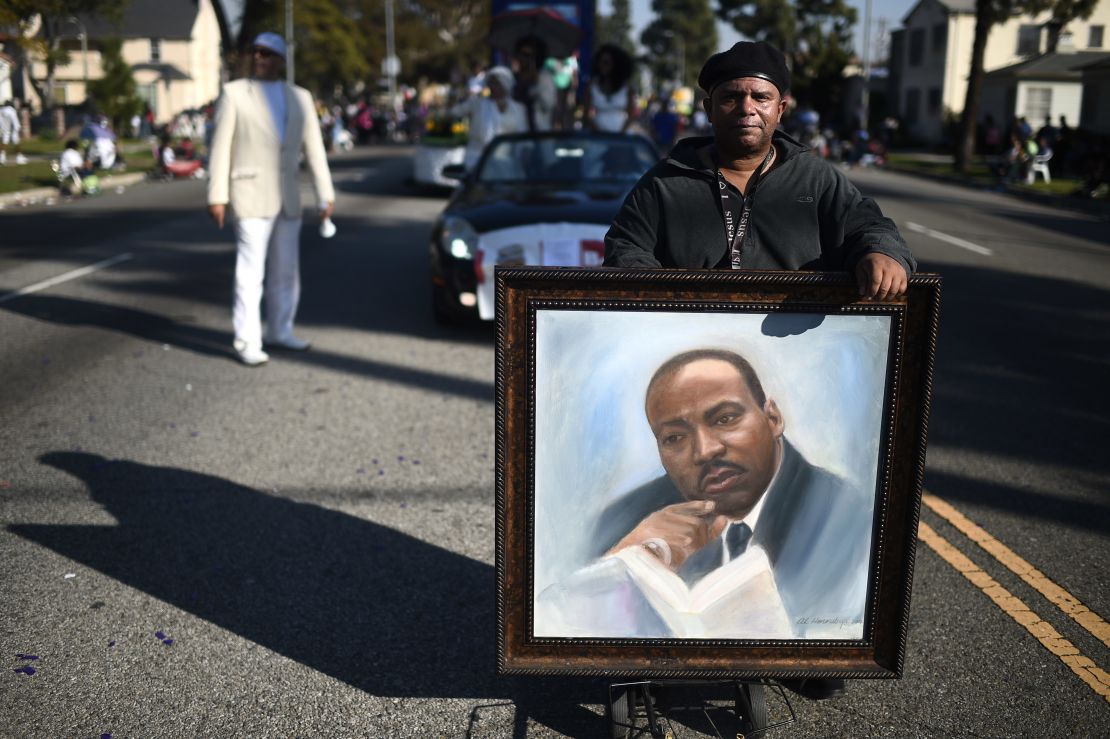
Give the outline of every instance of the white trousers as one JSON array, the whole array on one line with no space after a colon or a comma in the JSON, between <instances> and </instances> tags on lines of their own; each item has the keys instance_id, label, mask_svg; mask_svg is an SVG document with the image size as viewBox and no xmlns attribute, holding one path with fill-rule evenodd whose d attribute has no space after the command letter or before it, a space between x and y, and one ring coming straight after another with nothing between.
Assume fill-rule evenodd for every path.
<instances>
[{"instance_id":1,"label":"white trousers","mask_svg":"<svg viewBox=\"0 0 1110 739\"><path fill-rule=\"evenodd\" d=\"M236 219L237 255L232 317L236 346L256 348L262 345L261 306L265 279L267 338L279 340L289 338L293 332L293 324L300 296L299 259L299 237L302 218L288 218L279 215L278 217Z\"/></svg>"}]
</instances>

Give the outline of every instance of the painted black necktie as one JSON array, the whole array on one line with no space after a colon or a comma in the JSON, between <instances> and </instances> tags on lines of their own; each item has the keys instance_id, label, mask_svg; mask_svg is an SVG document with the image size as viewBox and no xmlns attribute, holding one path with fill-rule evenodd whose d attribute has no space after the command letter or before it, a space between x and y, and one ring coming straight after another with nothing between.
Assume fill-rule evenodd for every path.
<instances>
[{"instance_id":1,"label":"painted black necktie","mask_svg":"<svg viewBox=\"0 0 1110 739\"><path fill-rule=\"evenodd\" d=\"M725 544L728 549L730 560L734 559L741 555L746 549L752 535L752 529L745 523L731 524L727 530L725 536Z\"/></svg>"}]
</instances>

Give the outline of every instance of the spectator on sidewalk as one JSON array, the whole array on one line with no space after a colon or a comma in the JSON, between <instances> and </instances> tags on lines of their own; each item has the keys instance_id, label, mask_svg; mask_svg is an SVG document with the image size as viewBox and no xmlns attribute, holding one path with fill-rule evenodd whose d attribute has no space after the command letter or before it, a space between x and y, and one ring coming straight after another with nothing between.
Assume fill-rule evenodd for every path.
<instances>
[{"instance_id":1,"label":"spectator on sidewalk","mask_svg":"<svg viewBox=\"0 0 1110 739\"><path fill-rule=\"evenodd\" d=\"M164 133L160 139L159 160L160 167L164 173L179 178L185 178L195 176L201 171L202 165L200 161L187 155L183 155L179 161L169 135Z\"/></svg>"},{"instance_id":2,"label":"spectator on sidewalk","mask_svg":"<svg viewBox=\"0 0 1110 739\"><path fill-rule=\"evenodd\" d=\"M59 186L63 193L70 195L77 195L81 193L84 179L93 174L93 170L90 164L80 150L80 143L76 138L67 141L58 163Z\"/></svg>"},{"instance_id":3,"label":"spectator on sidewalk","mask_svg":"<svg viewBox=\"0 0 1110 739\"><path fill-rule=\"evenodd\" d=\"M299 241L302 218L298 179L301 149L313 176L321 221L331 218L335 195L311 93L284 81L286 46L283 37L269 32L260 34L252 45L252 76L225 84L218 109L209 160L208 211L218 227L223 228L228 203L235 210L237 249L233 311L234 348L241 362L252 367L269 361L262 343L293 350L307 350L310 343L294 335L293 326L300 295ZM265 276L267 331L263 337L260 310Z\"/></svg>"},{"instance_id":4,"label":"spectator on sidewalk","mask_svg":"<svg viewBox=\"0 0 1110 739\"><path fill-rule=\"evenodd\" d=\"M14 101L9 100L0 105L0 165L6 165L9 147L15 146L15 164L20 165L26 164L28 160L22 153L20 145L22 127Z\"/></svg>"}]
</instances>

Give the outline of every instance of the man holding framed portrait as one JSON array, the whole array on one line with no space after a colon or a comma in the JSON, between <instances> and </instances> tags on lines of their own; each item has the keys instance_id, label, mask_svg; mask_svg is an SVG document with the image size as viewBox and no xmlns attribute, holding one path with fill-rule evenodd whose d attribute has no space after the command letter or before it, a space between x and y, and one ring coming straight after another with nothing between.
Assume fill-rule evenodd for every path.
<instances>
[{"instance_id":1,"label":"man holding framed portrait","mask_svg":"<svg viewBox=\"0 0 1110 739\"><path fill-rule=\"evenodd\" d=\"M845 271L853 273L861 296L879 301L904 295L917 262L894 224L835 167L819 157L807 156L807 148L776 128L786 108L791 77L782 52L766 42L742 42L709 58L699 74L698 83L707 95L703 103L714 133L710 136L684 139L633 188L607 234L605 266L629 268L758 269ZM663 507L640 523L616 545L635 543L665 562L676 559L674 541L699 542L736 536L738 526L718 511L698 509L719 504L696 499L698 489L684 490L669 466L666 471L686 500ZM821 680L804 686L809 697L828 698L843 691L843 680ZM723 469L699 472L725 484L732 473ZM701 546L689 554L691 559L722 556L704 553L721 549ZM664 536L646 536L664 523ZM660 453L666 467L666 447L660 436ZM759 512L757 501L744 515ZM778 444L783 445L780 415ZM775 424L772 412L763 417ZM681 546L676 556L687 558ZM651 416L651 391L647 408Z\"/></svg>"},{"instance_id":2,"label":"man holding framed portrait","mask_svg":"<svg viewBox=\"0 0 1110 739\"><path fill-rule=\"evenodd\" d=\"M730 49L710 57L699 74L698 83L708 96L703 103L713 130L712 136L685 138L632 189L606 236L605 266L630 268L767 269L846 271L854 273L862 296L881 300L903 294L916 263L893 222L838 169L821 158L806 155L805 147L776 128L786 108L790 77L782 52L765 42L739 42Z\"/></svg>"}]
</instances>

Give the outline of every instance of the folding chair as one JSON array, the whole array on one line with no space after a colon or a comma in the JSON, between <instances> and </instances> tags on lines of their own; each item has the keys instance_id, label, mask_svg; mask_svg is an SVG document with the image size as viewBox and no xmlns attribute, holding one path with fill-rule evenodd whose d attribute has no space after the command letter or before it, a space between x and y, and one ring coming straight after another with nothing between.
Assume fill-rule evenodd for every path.
<instances>
[{"instance_id":1,"label":"folding chair","mask_svg":"<svg viewBox=\"0 0 1110 739\"><path fill-rule=\"evenodd\" d=\"M1051 177L1048 164L1053 155L1051 151L1042 155L1036 155L1033 159L1028 170L1026 178L1027 184L1031 185L1034 183L1036 173L1040 173L1046 183L1051 183Z\"/></svg>"}]
</instances>

